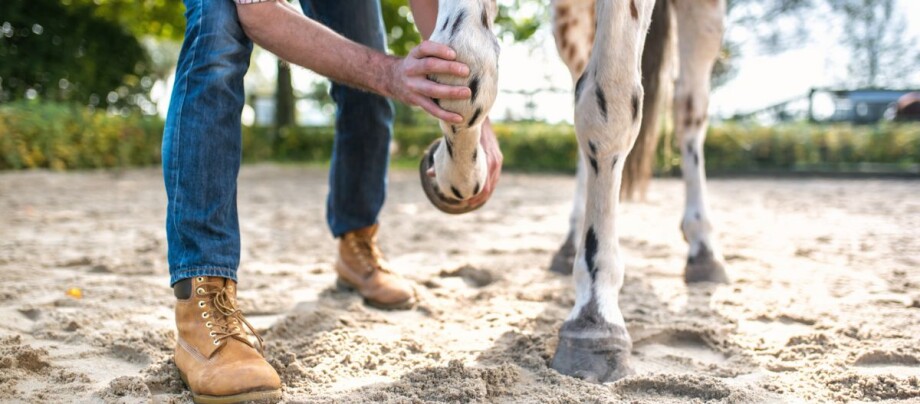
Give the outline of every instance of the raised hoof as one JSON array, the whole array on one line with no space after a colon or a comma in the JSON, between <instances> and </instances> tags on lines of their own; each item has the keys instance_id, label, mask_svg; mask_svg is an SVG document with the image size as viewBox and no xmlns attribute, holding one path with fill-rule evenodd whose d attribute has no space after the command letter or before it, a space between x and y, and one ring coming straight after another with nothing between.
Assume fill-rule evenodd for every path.
<instances>
[{"instance_id":1,"label":"raised hoof","mask_svg":"<svg viewBox=\"0 0 920 404\"><path fill-rule=\"evenodd\" d=\"M688 257L687 264L685 270L685 283L707 282L720 283L728 283L729 281L725 268L722 262L716 258L710 249L703 245L700 249L696 256Z\"/></svg>"},{"instance_id":2,"label":"raised hoof","mask_svg":"<svg viewBox=\"0 0 920 404\"><path fill-rule=\"evenodd\" d=\"M616 337L601 337L594 335L587 337L581 337L560 331L560 340L551 364L552 368L563 374L596 383L612 382L635 373L630 364L630 357L631 343L628 338Z\"/></svg>"},{"instance_id":3,"label":"raised hoof","mask_svg":"<svg viewBox=\"0 0 920 404\"><path fill-rule=\"evenodd\" d=\"M420 163L419 170L420 179L422 187L426 196L433 205L443 212L450 214L464 214L475 210L484 205L484 202L477 205L472 205L466 202L449 197L440 192L439 188L434 178L428 176L427 172L434 164L434 154L442 142L442 139L437 139L429 146Z\"/></svg>"},{"instance_id":4,"label":"raised hoof","mask_svg":"<svg viewBox=\"0 0 920 404\"><path fill-rule=\"evenodd\" d=\"M570 232L565 242L560 247L553 257L549 268L550 271L564 275L570 275L572 274L576 253L576 248L574 240L574 235Z\"/></svg>"}]
</instances>

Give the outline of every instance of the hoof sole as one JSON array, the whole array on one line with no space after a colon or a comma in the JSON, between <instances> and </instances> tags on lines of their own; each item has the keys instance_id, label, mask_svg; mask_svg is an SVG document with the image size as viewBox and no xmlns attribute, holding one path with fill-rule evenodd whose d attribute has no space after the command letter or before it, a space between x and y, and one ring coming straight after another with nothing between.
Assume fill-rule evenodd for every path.
<instances>
[{"instance_id":1,"label":"hoof sole","mask_svg":"<svg viewBox=\"0 0 920 404\"><path fill-rule=\"evenodd\" d=\"M596 383L612 382L636 373L630 365L630 356L631 344L628 339L617 337L600 337L594 336L586 338L561 333L559 343L552 361L552 368L563 374Z\"/></svg>"},{"instance_id":2,"label":"hoof sole","mask_svg":"<svg viewBox=\"0 0 920 404\"><path fill-rule=\"evenodd\" d=\"M419 170L420 179L423 190L427 198L435 207L443 212L450 214L464 214L478 209L485 204L472 205L446 196L439 190L435 180L428 176L427 172L433 166L434 160L434 154L442 142L442 139L438 139L431 144L426 151L420 163Z\"/></svg>"}]
</instances>

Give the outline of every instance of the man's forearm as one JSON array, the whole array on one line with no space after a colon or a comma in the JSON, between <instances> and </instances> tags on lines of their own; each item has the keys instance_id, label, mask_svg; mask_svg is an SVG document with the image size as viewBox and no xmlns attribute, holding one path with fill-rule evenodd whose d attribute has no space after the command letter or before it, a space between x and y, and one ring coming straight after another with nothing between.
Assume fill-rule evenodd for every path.
<instances>
[{"instance_id":1,"label":"man's forearm","mask_svg":"<svg viewBox=\"0 0 920 404\"><path fill-rule=\"evenodd\" d=\"M338 82L386 96L390 96L389 86L391 67L398 59L348 40L323 25L303 16L300 12L281 1L272 1L261 3L241 5L237 7L241 22L246 33L254 42L285 60L309 69Z\"/></svg>"}]
</instances>

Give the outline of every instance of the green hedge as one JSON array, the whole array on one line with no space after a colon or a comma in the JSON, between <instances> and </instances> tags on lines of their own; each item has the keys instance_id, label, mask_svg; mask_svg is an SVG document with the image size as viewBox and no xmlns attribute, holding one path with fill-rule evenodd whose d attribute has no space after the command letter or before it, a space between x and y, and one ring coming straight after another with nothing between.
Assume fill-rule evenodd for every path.
<instances>
[{"instance_id":1,"label":"green hedge","mask_svg":"<svg viewBox=\"0 0 920 404\"><path fill-rule=\"evenodd\" d=\"M897 172L917 172L920 165L920 124L887 124L868 126L794 124L769 127L729 123L722 123L710 129L706 145L707 168L711 172L756 172L821 171L842 172L865 171L866 167ZM0 107L0 169L48 168L57 169L102 168L153 165L158 163L163 124L159 118L137 116L121 117L70 106L18 103ZM577 151L573 126L532 123L511 123L494 125L505 157L505 168L510 170L568 172L574 171ZM270 160L320 162L329 160L335 132L331 127L298 127L276 131L270 128L251 127L243 130L244 161L250 162ZM393 158L397 164L414 166L430 142L439 136L437 125L396 127ZM661 145L656 169L660 173L676 173L679 169L679 152Z\"/></svg>"},{"instance_id":2,"label":"green hedge","mask_svg":"<svg viewBox=\"0 0 920 404\"><path fill-rule=\"evenodd\" d=\"M18 103L0 107L0 169L47 168L59 169L88 168L105 168L157 164L159 160L163 124L162 120L135 116L123 117L91 112L82 107L56 104Z\"/></svg>"}]
</instances>

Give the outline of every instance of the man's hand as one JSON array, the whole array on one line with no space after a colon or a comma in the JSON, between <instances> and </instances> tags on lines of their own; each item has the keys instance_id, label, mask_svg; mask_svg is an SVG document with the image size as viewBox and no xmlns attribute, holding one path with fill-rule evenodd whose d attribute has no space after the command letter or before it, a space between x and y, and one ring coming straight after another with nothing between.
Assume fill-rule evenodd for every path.
<instances>
[{"instance_id":1,"label":"man's hand","mask_svg":"<svg viewBox=\"0 0 920 404\"><path fill-rule=\"evenodd\" d=\"M429 41L424 41L412 50L406 58L395 60L388 69L388 77L385 95L412 106L419 106L434 117L448 122L459 123L463 122L463 116L442 109L431 99L467 99L471 97L471 91L468 87L443 85L428 79L429 74L448 74L460 77L466 77L470 74L469 67L462 63L454 61L457 53L447 46Z\"/></svg>"},{"instance_id":2,"label":"man's hand","mask_svg":"<svg viewBox=\"0 0 920 404\"><path fill-rule=\"evenodd\" d=\"M503 155L500 149L497 139L493 130L489 118L483 122L480 143L485 152L489 171L486 183L481 192L467 201L470 205L477 206L485 203L491 196L496 187L500 177L503 160Z\"/></svg>"}]
</instances>

